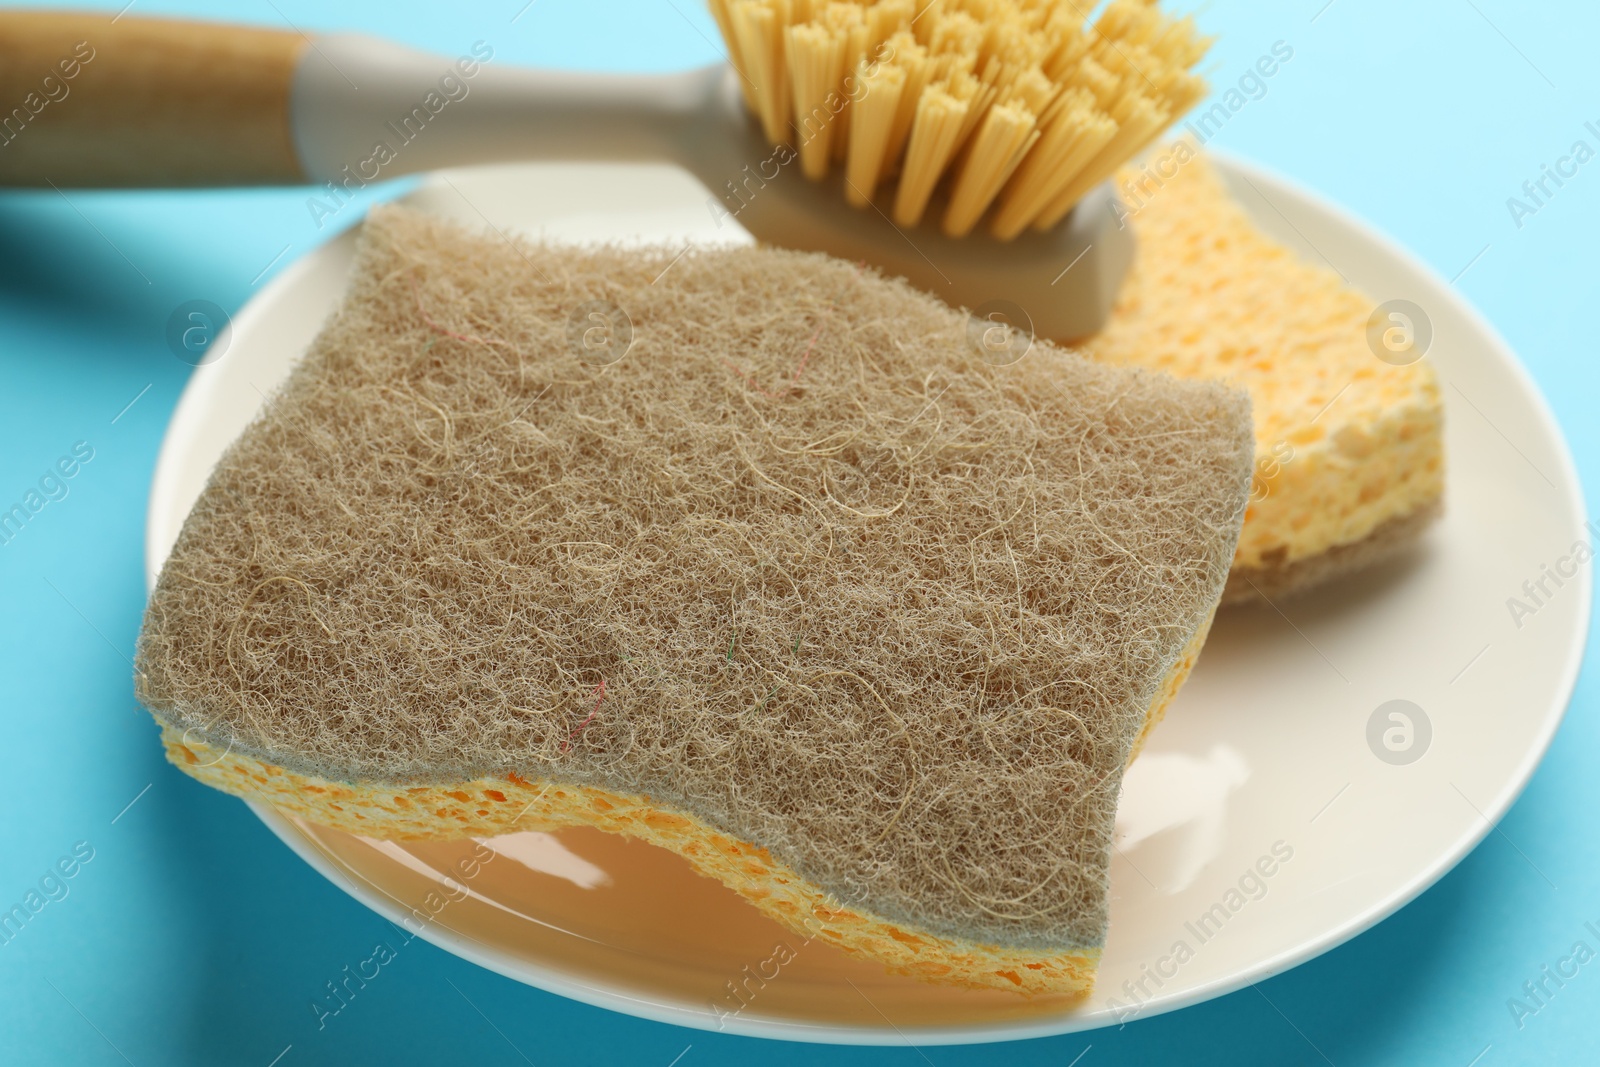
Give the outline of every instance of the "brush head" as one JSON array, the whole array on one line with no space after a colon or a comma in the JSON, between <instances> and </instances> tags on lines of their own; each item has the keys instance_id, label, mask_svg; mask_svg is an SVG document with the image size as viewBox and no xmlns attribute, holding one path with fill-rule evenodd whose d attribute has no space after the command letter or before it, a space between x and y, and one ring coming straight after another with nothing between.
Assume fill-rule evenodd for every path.
<instances>
[{"instance_id":1,"label":"brush head","mask_svg":"<svg viewBox=\"0 0 1600 1067\"><path fill-rule=\"evenodd\" d=\"M1134 256L1135 235L1109 181L1096 186L1057 225L1004 240L982 230L960 237L949 236L929 218L911 226L895 223L885 205L851 206L849 178L837 170L816 181L805 176L798 148L786 141L772 146L745 107L738 72L723 66L696 72L701 100L681 142L679 161L713 191L707 205L719 226L734 221L762 243L866 263L970 312L975 330L997 320L1023 335L1067 343L1100 331L1106 322ZM936 210L947 202L947 192L938 189L930 201Z\"/></svg>"},{"instance_id":2,"label":"brush head","mask_svg":"<svg viewBox=\"0 0 1600 1067\"><path fill-rule=\"evenodd\" d=\"M1210 47L1189 18L1171 19L1151 0L1113 0L1092 24L1075 0L710 0L746 103L770 143L794 143L804 175L816 181L838 171L845 198L859 208L878 202L899 228L917 227L931 211L946 236L963 238L987 218L985 228L1000 241L1057 226L1079 201L1204 96L1206 83L1190 71Z\"/></svg>"}]
</instances>

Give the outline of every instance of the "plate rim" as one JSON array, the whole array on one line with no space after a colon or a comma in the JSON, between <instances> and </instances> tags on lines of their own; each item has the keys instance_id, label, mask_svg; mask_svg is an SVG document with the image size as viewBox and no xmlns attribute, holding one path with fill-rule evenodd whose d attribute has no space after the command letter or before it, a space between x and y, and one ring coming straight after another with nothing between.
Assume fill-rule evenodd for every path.
<instances>
[{"instance_id":1,"label":"plate rim","mask_svg":"<svg viewBox=\"0 0 1600 1067\"><path fill-rule=\"evenodd\" d=\"M662 1023L727 1034L811 1043L883 1046L976 1044L1059 1036L1118 1024L1115 1013L1104 1007L1036 1019L944 1028L815 1024L773 1017L738 1016L726 1027L707 1012L626 993L504 955L466 935L429 924L416 934L443 950L513 980L576 1001ZM1476 824L1417 873L1368 908L1317 936L1235 973L1147 1003L1134 1018L1139 1021L1209 1001L1280 974L1340 946L1388 918L1429 889L1477 847L1524 792L1565 720L1581 669L1592 620L1593 571L1582 569L1575 625L1568 636L1553 701L1546 709L1538 732ZM1559 489L1581 517L1587 515L1583 490L1568 438L1533 375L1501 334L1465 295L1448 286L1433 268L1378 227L1328 197L1266 166L1209 146L1204 153L1227 180L1242 176L1272 205L1268 192L1304 203L1351 230L1434 290L1429 296L1449 304L1516 380L1540 427L1552 437ZM190 376L173 410L156 457L145 521L145 576L148 595L166 558L156 559L155 525L176 491L177 449L202 400L204 375ZM341 891L394 922L408 914L379 887L312 847L291 819L261 801L246 800L253 813L301 859ZM330 248L354 241L355 225L299 257L241 307L227 330L247 329Z\"/></svg>"}]
</instances>

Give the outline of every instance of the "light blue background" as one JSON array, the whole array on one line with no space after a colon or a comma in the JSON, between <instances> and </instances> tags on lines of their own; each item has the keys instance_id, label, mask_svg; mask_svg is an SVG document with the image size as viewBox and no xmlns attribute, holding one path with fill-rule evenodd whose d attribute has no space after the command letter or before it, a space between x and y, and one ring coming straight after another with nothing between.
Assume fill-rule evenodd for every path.
<instances>
[{"instance_id":1,"label":"light blue background","mask_svg":"<svg viewBox=\"0 0 1600 1067\"><path fill-rule=\"evenodd\" d=\"M163 764L151 721L131 699L129 659L143 606L142 529L147 489L162 430L189 371L162 343L163 322L179 302L200 297L237 310L284 245L268 276L331 235L312 226L300 190L165 194L0 193L0 499L18 498L73 441L89 440L96 457L0 556L0 902L9 907L76 841L91 841L96 856L0 955L0 1063L265 1065L292 1043L281 1064L522 1062L598 1064L697 1067L726 1063L1045 1064L1085 1066L1160 1062L1456 1065L1596 1061L1600 962L1591 963L1519 1031L1505 1003L1600 916L1598 694L1588 673L1549 757L1501 828L1436 887L1375 930L1261 987L1242 993L1114 1031L971 1049L833 1050L685 1031L574 1004L480 970L418 941L322 1033L306 1005L328 977L366 954L385 924L302 864L236 801L202 787ZM1227 84L1279 39L1296 50L1265 96L1232 119L1215 143L1263 162L1352 207L1451 278L1485 250L1458 283L1518 349L1561 417L1592 499L1600 449L1594 418L1595 228L1600 221L1600 161L1591 163L1519 231L1505 201L1597 120L1599 10L1574 2L1528 5L1492 0L1218 0L1200 18L1221 39L1209 64L1216 83ZM416 4L344 3L336 13L311 0L139 1L132 14L193 14L317 30L362 29L455 56L481 37L506 61L596 69L668 69L715 60L715 30L696 0L537 0L512 24L524 0Z\"/></svg>"}]
</instances>

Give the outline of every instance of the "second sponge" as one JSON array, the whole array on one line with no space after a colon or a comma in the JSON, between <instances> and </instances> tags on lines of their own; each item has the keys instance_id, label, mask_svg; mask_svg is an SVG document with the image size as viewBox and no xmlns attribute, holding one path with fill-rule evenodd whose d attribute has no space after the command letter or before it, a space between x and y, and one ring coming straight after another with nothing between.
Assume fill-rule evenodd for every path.
<instances>
[{"instance_id":1,"label":"second sponge","mask_svg":"<svg viewBox=\"0 0 1600 1067\"><path fill-rule=\"evenodd\" d=\"M1349 284L1330 267L1306 261L1259 230L1203 156L1187 156L1175 177L1163 180L1130 171L1122 183L1139 243L1137 261L1106 330L1086 344L1087 354L1106 363L1154 368L1185 378L1222 380L1248 391L1253 403L1257 453L1252 496L1223 602L1227 603L1295 593L1373 563L1412 542L1440 512L1444 485L1443 412L1437 377L1426 359L1399 365L1380 359L1368 342L1368 326L1377 302Z\"/></svg>"}]
</instances>

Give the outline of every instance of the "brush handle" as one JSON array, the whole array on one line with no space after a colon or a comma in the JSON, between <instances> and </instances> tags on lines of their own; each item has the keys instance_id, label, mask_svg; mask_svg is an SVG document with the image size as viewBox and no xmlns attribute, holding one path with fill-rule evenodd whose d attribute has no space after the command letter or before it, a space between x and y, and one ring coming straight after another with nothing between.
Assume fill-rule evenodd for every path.
<instances>
[{"instance_id":1,"label":"brush handle","mask_svg":"<svg viewBox=\"0 0 1600 1067\"><path fill-rule=\"evenodd\" d=\"M0 11L0 184L12 186L195 186L302 182L289 122L291 86L306 40L300 34L184 21L45 12Z\"/></svg>"},{"instance_id":2,"label":"brush handle","mask_svg":"<svg viewBox=\"0 0 1600 1067\"><path fill-rule=\"evenodd\" d=\"M318 36L172 20L30 12L0 12L0 106L16 109L0 115L0 185L77 187L194 186L328 182L352 189L371 181L449 166L529 159L684 160L693 127L721 76L719 68L656 76L621 76L519 69L495 63L493 47L482 41L455 59L414 51L378 39L352 35Z\"/></svg>"}]
</instances>

